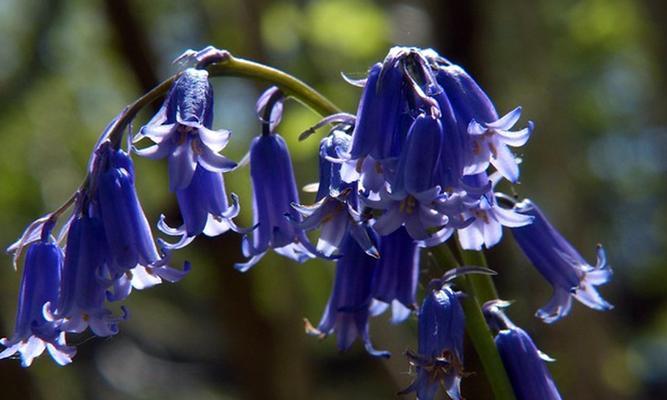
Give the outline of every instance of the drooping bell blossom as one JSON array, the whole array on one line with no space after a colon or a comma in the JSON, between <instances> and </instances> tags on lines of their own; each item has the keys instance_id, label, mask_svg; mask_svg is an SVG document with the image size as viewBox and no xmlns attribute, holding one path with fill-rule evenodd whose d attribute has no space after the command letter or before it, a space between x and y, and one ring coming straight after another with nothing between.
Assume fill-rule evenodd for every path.
<instances>
[{"instance_id":1,"label":"drooping bell blossom","mask_svg":"<svg viewBox=\"0 0 667 400\"><path fill-rule=\"evenodd\" d=\"M6 347L0 354L0 359L4 359L19 353L23 367L29 367L33 360L47 350L56 363L63 365L70 363L76 352L75 348L67 346L65 339L65 333L59 327L61 321L51 321L45 318L44 311L46 303L57 303L61 278L63 259L62 251L50 234L54 223L48 222L43 227L40 240L32 242L29 246L26 253L23 274L20 287L15 327L12 337L0 339L0 344Z\"/></svg>"},{"instance_id":2,"label":"drooping bell blossom","mask_svg":"<svg viewBox=\"0 0 667 400\"><path fill-rule=\"evenodd\" d=\"M335 333L337 337L337 346L342 351L348 349L359 336L364 344L367 351L373 356L388 357L388 352L375 350L370 340L368 322L372 300L371 287L373 275L378 263L377 259L366 254L351 236L347 235L342 244L342 257L337 260L335 277L332 292L318 327L314 328L307 323L307 333L323 337Z\"/></svg>"},{"instance_id":3,"label":"drooping bell blossom","mask_svg":"<svg viewBox=\"0 0 667 400\"><path fill-rule=\"evenodd\" d=\"M96 150L97 155L91 187L94 193L89 195L99 212L109 250L109 273L114 276L116 286L127 288L123 289L116 288L117 292L129 291L129 284L138 289L142 289L160 283L163 279L171 282L179 280L187 273L187 268L183 271L174 270L166 265L165 258L157 250L151 230L138 198L134 183L134 170L132 160L122 149L113 149L109 142L105 142Z\"/></svg>"},{"instance_id":4,"label":"drooping bell blossom","mask_svg":"<svg viewBox=\"0 0 667 400\"><path fill-rule=\"evenodd\" d=\"M213 173L228 172L236 167L236 163L218 154L228 143L230 132L225 130L211 131L213 119L213 90L208 78L208 71L189 68L183 71L168 94L162 107L149 123L142 128L134 140L136 142L146 137L157 144L144 149L135 149L137 154L155 159L168 157L170 190L174 192L188 188L198 165Z\"/></svg>"},{"instance_id":5,"label":"drooping bell blossom","mask_svg":"<svg viewBox=\"0 0 667 400\"><path fill-rule=\"evenodd\" d=\"M110 254L102 221L97 216L89 216L87 211L75 216L69 227L60 296L57 303L50 306L57 306L50 318L55 320L59 319L63 320L62 329L68 332L81 333L89 326L94 335L102 337L114 335L118 332L118 322L126 318L127 314L123 307L123 316L119 317L114 316L111 311L104 306L107 298L107 291L113 283L113 278L109 273Z\"/></svg>"},{"instance_id":6,"label":"drooping bell blossom","mask_svg":"<svg viewBox=\"0 0 667 400\"><path fill-rule=\"evenodd\" d=\"M242 246L243 255L250 258L247 262L235 264L239 271L246 271L257 263L271 247L280 255L302 262L317 255L325 256L317 251L309 241L304 231L293 221L300 222L302 217L291 205L299 203L297 189L290 156L286 143L274 129L280 117L273 112L277 104L282 104L283 95L277 89L271 88L269 99L265 94L258 102L259 111L264 113L262 134L253 140L250 147L250 170L253 192L253 230L244 236Z\"/></svg>"},{"instance_id":7,"label":"drooping bell blossom","mask_svg":"<svg viewBox=\"0 0 667 400\"><path fill-rule=\"evenodd\" d=\"M530 336L521 328L513 324L503 312L491 302L484 304L484 311L486 318L491 318L490 325L495 325L499 331L495 337L495 343L511 384L517 400L560 400L561 396L544 361L555 361L538 350Z\"/></svg>"},{"instance_id":8,"label":"drooping bell blossom","mask_svg":"<svg viewBox=\"0 0 667 400\"><path fill-rule=\"evenodd\" d=\"M324 198L317 203L311 206L292 204L293 208L304 218L301 222L295 222L297 228L308 231L320 228L320 234L316 247L318 252L326 256L332 256L339 250L344 237L349 233L357 242L360 247L370 256L379 258L379 253L368 233L369 228L365 219L351 204L355 202L356 194L351 187L338 194L333 194Z\"/></svg>"},{"instance_id":9,"label":"drooping bell blossom","mask_svg":"<svg viewBox=\"0 0 667 400\"><path fill-rule=\"evenodd\" d=\"M206 70L187 68L180 76L168 94L163 106L148 124L144 126L134 140L136 142L146 137L157 144L147 148L134 150L140 155L155 159L168 157L170 190L175 193L183 221L182 225L176 228L168 226L163 216L158 226L164 233L181 237L176 244L165 244L166 248L174 249L186 246L198 235L202 233L208 236L216 236L236 227L232 219L238 215L238 205L236 196L232 194L233 206L228 205L222 174L236 168L236 163L219 154L227 144L231 133L225 130L212 131L213 113L213 92Z\"/></svg>"},{"instance_id":10,"label":"drooping bell blossom","mask_svg":"<svg viewBox=\"0 0 667 400\"><path fill-rule=\"evenodd\" d=\"M458 295L446 284L440 288L430 287L419 311L418 328L418 353L407 352L412 365L416 367L416 380L401 393L415 391L419 400L433 400L442 385L451 399L457 400L461 399L460 390L460 383L463 372L463 341L465 324L463 310L459 302Z\"/></svg>"},{"instance_id":11,"label":"drooping bell blossom","mask_svg":"<svg viewBox=\"0 0 667 400\"><path fill-rule=\"evenodd\" d=\"M529 335L522 328L515 327L500 331L495 338L495 342L515 393L517 400L530 400L534 399L549 400L560 400L561 397L551 375L545 365L544 361Z\"/></svg>"},{"instance_id":12,"label":"drooping bell blossom","mask_svg":"<svg viewBox=\"0 0 667 400\"><path fill-rule=\"evenodd\" d=\"M490 163L507 179L514 183L518 181L519 175L518 163L508 146L519 147L525 144L531 135L533 128L533 123L529 122L527 128L515 132L509 131L519 119L522 110L519 106L500 119L492 102L488 96L471 76L458 65L442 65L437 68L436 77L438 82L444 89L453 108L459 128L463 132L462 137L466 137L466 166L464 170L465 175L475 174L485 171Z\"/></svg>"},{"instance_id":13,"label":"drooping bell blossom","mask_svg":"<svg viewBox=\"0 0 667 400\"><path fill-rule=\"evenodd\" d=\"M437 102L441 116L440 120L442 128L443 136L439 166L436 182L442 187L445 192L452 192L459 187L463 174L465 159L465 146L467 133L463 132L459 129L458 122L451 104L444 89L437 83L428 88L429 94Z\"/></svg>"},{"instance_id":14,"label":"drooping bell blossom","mask_svg":"<svg viewBox=\"0 0 667 400\"><path fill-rule=\"evenodd\" d=\"M434 178L438 164L442 139L442 130L439 120L431 115L421 114L414 122L411 128L405 145L402 150L390 192L386 190L380 191L380 200L362 199L365 204L374 209L384 210L383 214L378 217L373 227L380 235L385 236L393 232L401 226L405 226L410 236L416 240L424 240L430 236L428 229L445 225L448 218L435 210L435 201L442 196L439 186L434 185Z\"/></svg>"},{"instance_id":15,"label":"drooping bell blossom","mask_svg":"<svg viewBox=\"0 0 667 400\"><path fill-rule=\"evenodd\" d=\"M552 323L569 314L573 297L594 310L608 310L614 307L604 300L598 292L596 286L603 285L611 279L612 269L607 265L605 252L600 244L597 248L597 262L595 266L591 266L569 242L554 228L539 208L531 200L527 199L515 205L514 209L521 214L534 218L532 224L512 229L515 240L534 266L552 286L554 291L552 298L544 307L537 311L536 316L540 318L547 323Z\"/></svg>"},{"instance_id":16,"label":"drooping bell blossom","mask_svg":"<svg viewBox=\"0 0 667 400\"><path fill-rule=\"evenodd\" d=\"M331 256L338 250L345 235L349 232L366 252L373 257L379 257L378 251L367 232L368 227L365 219L360 215L357 194L357 182L347 183L341 179L341 165L339 156L347 152L350 141L350 135L335 129L331 134L322 140L319 157L320 179L316 198L317 203L311 206L292 204L293 208L302 216L303 221L294 221L299 228L308 231L320 228L320 235L316 247L317 251L327 256Z\"/></svg>"},{"instance_id":17,"label":"drooping bell blossom","mask_svg":"<svg viewBox=\"0 0 667 400\"><path fill-rule=\"evenodd\" d=\"M134 170L131 159L125 152L119 149L115 151L108 143L102 145L98 150L98 158L99 174L95 182L97 191L95 198L99 207L104 229L109 247L111 270L115 273L122 274L138 265L149 266L156 262L159 257L150 227L139 202L134 183Z\"/></svg>"},{"instance_id":18,"label":"drooping bell blossom","mask_svg":"<svg viewBox=\"0 0 667 400\"><path fill-rule=\"evenodd\" d=\"M420 252L417 244L407 232L405 228L402 227L381 239L380 250L381 256L372 281L372 297L382 302L392 305L392 323L399 323L405 320L416 307L416 295L419 273Z\"/></svg>"},{"instance_id":19,"label":"drooping bell blossom","mask_svg":"<svg viewBox=\"0 0 667 400\"><path fill-rule=\"evenodd\" d=\"M169 248L178 249L188 244L198 235L202 233L210 237L215 237L231 229L235 231L241 231L233 221L240 211L237 196L232 192L232 206L228 202L223 179L222 172L212 172L198 165L190 182L186 188L176 190L176 196L184 223L178 228L169 227L162 215L157 227L163 232L170 235L182 237L177 243L168 245Z\"/></svg>"},{"instance_id":20,"label":"drooping bell blossom","mask_svg":"<svg viewBox=\"0 0 667 400\"><path fill-rule=\"evenodd\" d=\"M351 136L344 131L337 129L333 129L329 135L321 140L319 154L319 181L316 197L316 201L322 200L333 192L340 193L344 188L350 186L342 179L341 170L345 162L342 158L349 150L351 143Z\"/></svg>"},{"instance_id":21,"label":"drooping bell blossom","mask_svg":"<svg viewBox=\"0 0 667 400\"><path fill-rule=\"evenodd\" d=\"M501 178L497 172L490 176L483 172L479 174L464 176L462 180L471 198L480 200L463 212L464 216L472 219L472 223L457 230L458 238L462 248L466 250L481 250L483 246L488 249L499 243L502 237L502 226L513 228L524 226L531 223L533 217L519 213L514 210L501 207L496 200L496 194L492 191ZM486 188L489 189L482 196L478 194Z\"/></svg>"},{"instance_id":22,"label":"drooping bell blossom","mask_svg":"<svg viewBox=\"0 0 667 400\"><path fill-rule=\"evenodd\" d=\"M380 161L390 157L396 157L400 152L399 143L404 132L400 132L400 118L405 111L406 103L404 91L404 84L403 73L400 66L396 60L389 60L384 63L375 64L370 70L364 86L357 112L357 119L354 129L350 154L350 159L360 159L369 155L376 160Z\"/></svg>"}]
</instances>

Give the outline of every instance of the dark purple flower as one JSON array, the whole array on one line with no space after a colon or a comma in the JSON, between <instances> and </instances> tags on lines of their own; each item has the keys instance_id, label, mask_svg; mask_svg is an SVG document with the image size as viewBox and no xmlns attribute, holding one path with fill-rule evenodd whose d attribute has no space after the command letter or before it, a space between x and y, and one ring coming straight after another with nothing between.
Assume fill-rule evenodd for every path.
<instances>
[{"instance_id":1,"label":"dark purple flower","mask_svg":"<svg viewBox=\"0 0 667 400\"><path fill-rule=\"evenodd\" d=\"M248 262L236 265L237 269L244 271L250 268L259 261L268 249L272 248L281 255L291 258L302 263L313 256L304 245L307 239L302 229L288 219L286 215L296 221L300 221L300 216L291 204L298 204L298 196L291 161L287 147L281 136L277 134L260 135L252 141L250 152L250 169L253 191L253 209L255 230L251 233L253 238L245 236L243 240L243 251L245 256L251 258Z\"/></svg>"},{"instance_id":2,"label":"dark purple flower","mask_svg":"<svg viewBox=\"0 0 667 400\"><path fill-rule=\"evenodd\" d=\"M211 130L213 118L213 91L208 79L208 71L189 68L183 72L170 91L161 109L148 124L144 126L135 138L135 142L147 137L157 144L144 149L135 151L140 155L156 159L168 157L169 165L170 191L182 190L188 187L198 165L209 171L217 173L229 171L236 167L236 163L218 154L226 146L231 133L225 130L217 131Z\"/></svg>"},{"instance_id":3,"label":"dark purple flower","mask_svg":"<svg viewBox=\"0 0 667 400\"><path fill-rule=\"evenodd\" d=\"M150 227L139 202L134 183L134 171L131 159L125 152L119 149L115 151L109 144L103 144L98 151L98 162L99 172L98 179L92 184L96 186L97 191L94 197L98 204L109 248L109 254L111 261L111 268L114 273L123 273L138 265L149 266L158 260L159 256Z\"/></svg>"},{"instance_id":4,"label":"dark purple flower","mask_svg":"<svg viewBox=\"0 0 667 400\"><path fill-rule=\"evenodd\" d=\"M300 222L295 222L298 228L308 231L320 228L320 235L316 247L318 252L326 256L332 256L340 247L344 237L349 233L367 254L379 259L379 253L368 233L368 227L366 221L352 205L357 194L350 188L335 196L328 196L311 206L292 204L292 206L304 219Z\"/></svg>"},{"instance_id":5,"label":"dark purple flower","mask_svg":"<svg viewBox=\"0 0 667 400\"><path fill-rule=\"evenodd\" d=\"M416 194L432 189L435 185L435 178L440 157L440 153L443 137L442 126L439 119L431 115L421 114L414 121L408 133L407 139L400 156L395 177L391 182L391 188L392 194L397 195L404 192L408 194Z\"/></svg>"},{"instance_id":6,"label":"dark purple flower","mask_svg":"<svg viewBox=\"0 0 667 400\"><path fill-rule=\"evenodd\" d=\"M515 240L532 263L552 286L554 291L553 296L547 305L539 310L536 315L547 323L552 323L566 316L570 311L572 297L589 307L598 310L610 310L613 306L606 302L597 291L596 286L606 284L612 276L612 271L606 262L606 257L602 246L598 245L597 250L597 262L595 266L591 266L567 240L554 228L541 211L532 201L527 199L515 205L515 211L534 218L532 224L512 229Z\"/></svg>"},{"instance_id":7,"label":"dark purple flower","mask_svg":"<svg viewBox=\"0 0 667 400\"><path fill-rule=\"evenodd\" d=\"M458 238L462 248L468 250L481 250L483 246L488 249L499 243L502 238L502 226L517 228L531 223L532 217L518 213L514 210L501 207L496 200L496 194L492 191L500 179L500 175L496 172L490 176L483 172L479 174L464 176L462 180L464 189L470 201L463 213L463 218L473 220L470 224L457 230Z\"/></svg>"},{"instance_id":8,"label":"dark purple flower","mask_svg":"<svg viewBox=\"0 0 667 400\"><path fill-rule=\"evenodd\" d=\"M336 333L338 348L342 351L348 349L357 337L361 337L367 351L374 356L389 357L389 352L375 350L370 340L368 323L370 306L372 301L371 284L374 272L377 267L378 260L366 254L349 234L343 241L342 250L342 257L337 260L336 267L336 274L332 292L321 320L317 328L308 327L308 333L324 337Z\"/></svg>"},{"instance_id":9,"label":"dark purple flower","mask_svg":"<svg viewBox=\"0 0 667 400\"><path fill-rule=\"evenodd\" d=\"M359 104L350 153L351 159L359 159L369 155L377 160L383 160L390 157L396 157L400 152L399 142L404 133L400 131L400 123L401 115L405 113L406 103L405 96L403 92L404 80L400 66L393 59L382 64L378 63L370 69Z\"/></svg>"},{"instance_id":10,"label":"dark purple flower","mask_svg":"<svg viewBox=\"0 0 667 400\"><path fill-rule=\"evenodd\" d=\"M9 357L19 352L21 358L22 366L26 367L30 366L34 358L40 356L46 348L52 357L58 364L63 365L70 363L77 350L66 345L65 334L59 327L60 321L52 321L44 317L44 309L48 307L48 303L53 304L57 303L63 260L62 250L50 235L53 223L47 223L42 230L42 235L41 239L30 244L27 251L20 288L14 333L10 339L2 338L0 343L7 348L0 353L0 360Z\"/></svg>"},{"instance_id":11,"label":"dark purple flower","mask_svg":"<svg viewBox=\"0 0 667 400\"><path fill-rule=\"evenodd\" d=\"M377 258L379 254L367 231L368 227L365 219L360 215L357 194L357 182L349 183L344 182L341 177L341 165L338 156L346 152L349 144L349 135L335 129L332 134L323 139L320 149L320 178L316 204L309 206L295 204L291 205L303 218L302 222L294 221L299 228L308 231L320 228L320 235L316 247L317 251L326 256L331 256L339 249L343 239L348 232L354 237L362 248L370 255Z\"/></svg>"},{"instance_id":12,"label":"dark purple flower","mask_svg":"<svg viewBox=\"0 0 667 400\"><path fill-rule=\"evenodd\" d=\"M104 230L109 251L109 272L114 278L114 291L118 293L129 293L130 284L139 290L160 283L162 279L172 282L180 279L187 273L188 267L183 271L174 270L166 265L167 258L158 252L150 227L139 202L134 183L134 171L132 161L126 153L119 149L113 149L109 143L105 142L98 148L94 176L90 185L93 192L88 194L94 212L99 214ZM115 299L122 298L117 294Z\"/></svg>"},{"instance_id":13,"label":"dark purple flower","mask_svg":"<svg viewBox=\"0 0 667 400\"><path fill-rule=\"evenodd\" d=\"M467 145L465 174L475 174L485 171L490 163L507 179L515 183L519 176L518 162L507 146L518 147L526 143L530 136L533 128L532 122L528 122L528 127L516 132L509 131L519 119L522 109L518 107L503 117L499 118L493 103L470 75L459 66L450 64L438 66L436 76L439 84L443 87L452 106L460 129L468 134L462 136L467 138L465 145Z\"/></svg>"},{"instance_id":14,"label":"dark purple flower","mask_svg":"<svg viewBox=\"0 0 667 400\"><path fill-rule=\"evenodd\" d=\"M232 219L238 215L238 204L236 196L232 194L233 206L228 205L222 174L236 168L236 163L219 154L227 144L231 133L225 130L216 131L212 130L213 114L213 91L208 79L208 73L204 70L191 68L184 70L169 93L161 109L151 121L141 129L140 133L135 137L135 142L147 137L157 144L147 148L134 150L140 155L152 158L161 158L168 157L169 167L170 190L176 194L183 221L181 227L171 228L162 218L158 228L167 234L181 237L177 244L165 245L169 248L180 248L191 242L194 237L202 233L208 236L216 236L230 229L238 230Z\"/></svg>"},{"instance_id":15,"label":"dark purple flower","mask_svg":"<svg viewBox=\"0 0 667 400\"><path fill-rule=\"evenodd\" d=\"M176 196L183 220L183 224L177 228L169 227L162 215L157 227L166 234L182 237L179 242L167 247L177 249L189 244L193 238L202 233L210 237L215 237L229 230L240 231L233 220L239 213L238 197L232 193L232 205L228 203L222 172L212 172L198 165L190 183L186 188L176 190Z\"/></svg>"},{"instance_id":16,"label":"dark purple flower","mask_svg":"<svg viewBox=\"0 0 667 400\"><path fill-rule=\"evenodd\" d=\"M259 98L257 108L262 117L262 134L253 140L250 147L250 170L253 192L253 230L243 238L242 249L245 256L250 258L247 262L235 264L239 271L246 271L257 263L270 248L274 249L277 253L300 262L318 255L327 258L324 254L319 253L309 241L303 229L298 226L302 218L292 205L299 205L297 189L290 156L286 143L274 130L281 117L283 94L274 86Z\"/></svg>"},{"instance_id":17,"label":"dark purple flower","mask_svg":"<svg viewBox=\"0 0 667 400\"><path fill-rule=\"evenodd\" d=\"M463 342L465 323L463 310L459 302L458 295L447 284L439 288L430 288L419 311L418 332L418 353L407 352L412 365L416 367L417 378L403 393L415 391L420 400L433 400L442 385L451 399L460 400L460 383L463 372Z\"/></svg>"},{"instance_id":18,"label":"dark purple flower","mask_svg":"<svg viewBox=\"0 0 667 400\"><path fill-rule=\"evenodd\" d=\"M544 361L555 361L538 350L530 336L522 329L511 322L499 307L505 306L503 301L499 306L497 301L485 304L484 311L491 326L496 326L498 332L495 338L495 343L513 388L517 400L560 400L561 397L550 373Z\"/></svg>"},{"instance_id":19,"label":"dark purple flower","mask_svg":"<svg viewBox=\"0 0 667 400\"><path fill-rule=\"evenodd\" d=\"M420 251L416 243L403 227L381 239L380 250L381 257L373 278L372 289L372 296L383 303L392 304L392 322L399 323L406 319L412 310L416 308L416 295L419 273Z\"/></svg>"},{"instance_id":20,"label":"dark purple flower","mask_svg":"<svg viewBox=\"0 0 667 400\"><path fill-rule=\"evenodd\" d=\"M398 164L397 171L391 185L390 191L385 190L381 191L379 200L363 199L364 204L375 209L385 210L383 214L377 219L373 227L378 233L384 236L393 232L401 226L405 226L409 234L416 240L423 240L430 237L429 229L445 225L448 221L447 217L439 213L436 209L436 201L443 196L439 186L434 185L434 178L436 174L442 137L442 130L439 120L427 115L420 115L414 122L410 130L406 144L403 149Z\"/></svg>"},{"instance_id":21,"label":"dark purple flower","mask_svg":"<svg viewBox=\"0 0 667 400\"><path fill-rule=\"evenodd\" d=\"M438 105L441 116L440 119L443 134L438 173L436 181L445 191L449 192L459 187L465 164L465 147L467 139L467 132L460 129L454 111L445 91L441 86L436 84L430 88L430 95L434 98Z\"/></svg>"},{"instance_id":22,"label":"dark purple flower","mask_svg":"<svg viewBox=\"0 0 667 400\"><path fill-rule=\"evenodd\" d=\"M341 173L342 165L345 161L341 158L347 153L351 143L351 136L342 130L335 129L321 141L319 155L319 181L316 199L317 202L332 194L340 193L345 188L350 187L342 178Z\"/></svg>"},{"instance_id":23,"label":"dark purple flower","mask_svg":"<svg viewBox=\"0 0 667 400\"><path fill-rule=\"evenodd\" d=\"M115 317L110 310L105 307L105 302L107 298L107 291L113 283L113 278L110 274L109 267L110 255L102 222L96 217L91 217L84 213L74 218L69 227L60 297L56 309L51 318L65 320L61 328L68 332L83 332L88 326L96 336L106 336L115 335L118 331L118 322L126 317L125 309L123 317Z\"/></svg>"}]
</instances>

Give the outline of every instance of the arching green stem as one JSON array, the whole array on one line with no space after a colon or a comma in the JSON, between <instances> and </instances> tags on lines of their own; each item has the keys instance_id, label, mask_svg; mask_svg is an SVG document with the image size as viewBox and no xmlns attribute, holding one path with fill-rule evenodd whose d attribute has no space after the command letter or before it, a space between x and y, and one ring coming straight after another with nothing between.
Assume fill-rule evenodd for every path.
<instances>
[{"instance_id":1,"label":"arching green stem","mask_svg":"<svg viewBox=\"0 0 667 400\"><path fill-rule=\"evenodd\" d=\"M245 77L262 81L278 86L286 96L294 98L321 115L325 116L341 112L341 110L325 97L302 81L282 71L265 65L231 56L221 62L209 65L206 69L214 76L232 76Z\"/></svg>"}]
</instances>

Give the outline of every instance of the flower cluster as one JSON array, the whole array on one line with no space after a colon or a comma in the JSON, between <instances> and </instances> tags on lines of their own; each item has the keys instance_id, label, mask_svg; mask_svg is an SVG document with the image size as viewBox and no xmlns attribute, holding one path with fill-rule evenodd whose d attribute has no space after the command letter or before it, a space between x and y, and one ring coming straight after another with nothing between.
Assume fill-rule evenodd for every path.
<instances>
[{"instance_id":1,"label":"flower cluster","mask_svg":"<svg viewBox=\"0 0 667 400\"><path fill-rule=\"evenodd\" d=\"M116 316L107 307L109 302L117 302L125 299L133 289L144 289L165 281L174 282L179 280L189 271L189 264L182 271L168 267L169 255L166 249L158 250L146 218L140 205L134 184L134 168L131 158L123 150L114 148L108 140L103 140L92 157L90 176L87 184L76 194L73 214L62 228L57 240L51 235L57 215L53 214L38 220L28 228L21 239L9 248L17 255L27 247L14 336L9 340L3 339L6 350L0 353L0 359L19 353L24 366L29 366L34 357L47 349L58 364L68 364L75 353L75 348L66 346L65 333L80 333L89 328L94 335L102 337L114 335L118 332L118 322L127 318L127 311L121 306L122 315ZM66 239L64 252L58 243Z\"/></svg>"},{"instance_id":2,"label":"flower cluster","mask_svg":"<svg viewBox=\"0 0 667 400\"><path fill-rule=\"evenodd\" d=\"M114 120L103 134L92 156L86 182L74 196L72 214L55 237L51 234L64 208L35 221L9 250L18 258L27 247L14 336L1 342L5 347L0 359L19 353L25 366L46 349L60 365L70 362L75 350L66 344L66 334L90 329L97 337L117 334L118 322L128 317L124 307L114 313L109 306L126 298L133 288L143 289L165 281L176 282L189 271L189 263L181 270L169 267L170 253L191 243L199 235L216 236L231 230L242 235L242 251L247 260L236 264L237 270L248 271L270 250L301 263L317 257L337 262L332 292L318 327L307 324L307 332L323 337L335 333L340 350L346 350L359 337L370 354L385 357L390 353L376 350L370 340L369 319L392 307L392 323L400 323L417 314L420 338L417 352L408 352L411 365L416 368L416 381L405 391L415 391L420 399L433 399L441 386L452 399L460 399L459 383L464 375L463 334L466 323L459 293L453 290L451 279L467 272L490 273L488 269L466 266L428 283L420 308L418 302L421 248L442 245L455 234L462 250L486 250L501 242L504 227L511 228L515 241L554 289L553 299L536 315L549 324L567 315L573 298L596 310L611 309L595 289L612 277L600 246L597 265L591 267L551 224L531 200L519 202L495 189L503 180L518 184L520 161L510 149L524 145L533 133L532 121L523 129L513 130L521 115L520 106L500 117L491 99L467 72L428 49L394 47L382 62L372 66L364 80L350 82L363 88L356 114L331 114L304 136L327 124L333 126L319 146L319 182L307 186L316 193L314 205L301 204L288 147L278 131L286 95L277 87L268 88L256 102L261 131L251 142L248 156L252 189L253 226L243 229L232 220L239 214L239 200L233 192L229 201L222 176L239 166L221 154L231 137L229 130L213 130L213 91L206 65L225 60L230 54L211 48L183 55L198 64L179 73L157 114L135 135L128 153L121 148L117 132L124 113ZM497 330L496 343L519 398L560 398L532 340L492 303L486 310L490 325ZM168 161L169 189L176 195L182 223L171 226L163 215L156 225L163 234L178 237L173 244L155 239L134 187L135 170L129 153ZM320 230L318 239L310 241L314 230ZM529 384L519 377L530 373Z\"/></svg>"}]
</instances>

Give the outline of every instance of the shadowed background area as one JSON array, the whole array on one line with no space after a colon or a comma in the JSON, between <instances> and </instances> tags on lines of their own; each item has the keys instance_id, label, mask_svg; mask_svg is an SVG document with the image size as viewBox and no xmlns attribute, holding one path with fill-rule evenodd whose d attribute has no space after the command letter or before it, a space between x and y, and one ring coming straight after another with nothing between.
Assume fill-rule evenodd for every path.
<instances>
[{"instance_id":1,"label":"shadowed background area","mask_svg":"<svg viewBox=\"0 0 667 400\"><path fill-rule=\"evenodd\" d=\"M615 272L613 282L600 290L617 309L603 314L575 304L571 317L548 327L532 316L549 298L550 289L508 236L488 256L502 297L517 300L508 315L531 334L540 348L559 361L549 365L565 399L660 399L667 390L667 214L665 177L667 170L667 24L667 5L655 0L434 1L306 0L153 1L111 0L2 0L0 12L0 245L11 244L30 221L61 204L82 180L88 155L102 129L123 107L177 70L170 62L184 50L212 45L288 71L313 85L345 110L354 113L360 90L344 83L339 72L360 76L394 44L430 47L467 68L494 100L501 115L522 104L525 118L536 122L535 134L523 149L521 194L535 199L584 256L593 262L595 243L604 243ZM239 235L227 234L215 239L200 238L176 257L192 261L193 271L182 282L133 293L126 303L132 316L110 340L75 337L79 352L73 364L61 369L44 355L27 371L14 360L0 360L2 399L367 399L391 399L412 380L403 351L416 348L416 319L394 328L384 315L371 321L371 331L376 347L394 352L390 361L373 359L358 345L339 355L333 337L321 342L304 334L302 317L318 322L331 288L333 265L316 260L300 266L271 254L246 275L231 268L241 257ZM239 161L259 129L253 106L264 85L233 78L216 78L215 128L230 128L234 134L225 154ZM291 101L279 130L288 140L300 185L316 180L317 137L298 143L296 136L319 117ZM174 196L168 192L165 163L137 160L137 187L149 220L155 222L163 211L174 222L178 217ZM20 275L12 271L9 256L0 261L0 336L11 334ZM228 191L240 194L243 208L240 224L250 225L250 187L247 168L225 175ZM464 379L463 390L469 399L489 398L482 370L469 347L465 367L476 374ZM144 123L155 107L138 117L135 128ZM302 195L302 202L311 203L312 195Z\"/></svg>"}]
</instances>

